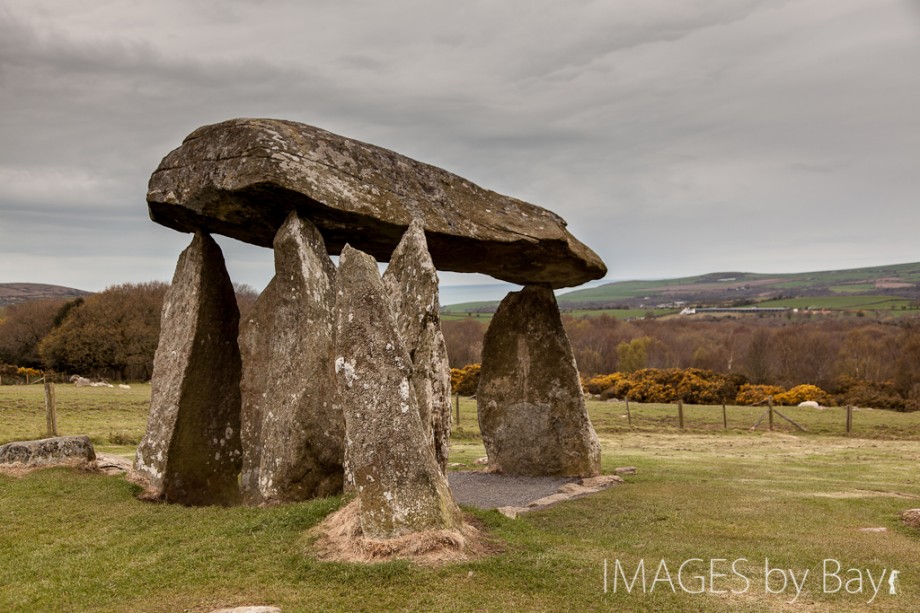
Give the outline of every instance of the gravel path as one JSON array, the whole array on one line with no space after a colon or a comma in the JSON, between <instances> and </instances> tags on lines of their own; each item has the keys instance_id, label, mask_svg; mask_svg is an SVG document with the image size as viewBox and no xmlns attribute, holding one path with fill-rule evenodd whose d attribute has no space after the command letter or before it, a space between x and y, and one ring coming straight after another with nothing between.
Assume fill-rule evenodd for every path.
<instances>
[{"instance_id":1,"label":"gravel path","mask_svg":"<svg viewBox=\"0 0 920 613\"><path fill-rule=\"evenodd\" d=\"M536 477L510 476L476 471L457 471L448 473L449 484L455 499L460 504L485 509L492 509L505 506L526 507L530 502L555 493L561 485L578 480L571 478Z\"/></svg>"}]
</instances>

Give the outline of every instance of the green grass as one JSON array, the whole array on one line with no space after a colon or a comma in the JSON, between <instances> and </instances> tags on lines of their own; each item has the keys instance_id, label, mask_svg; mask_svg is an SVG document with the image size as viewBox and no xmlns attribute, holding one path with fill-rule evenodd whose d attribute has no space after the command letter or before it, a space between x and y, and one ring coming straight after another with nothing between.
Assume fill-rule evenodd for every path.
<instances>
[{"instance_id":1,"label":"green grass","mask_svg":"<svg viewBox=\"0 0 920 613\"><path fill-rule=\"evenodd\" d=\"M679 310L669 309L577 309L575 310L564 310L563 314L570 315L574 317L596 317L602 315L608 315L620 319L632 319L643 318L650 314L655 317L657 317L679 313Z\"/></svg>"},{"instance_id":2,"label":"green grass","mask_svg":"<svg viewBox=\"0 0 920 613\"><path fill-rule=\"evenodd\" d=\"M909 307L915 302L909 299L897 297L869 296L847 296L820 296L773 300L757 303L756 307L773 307L808 308L843 310L850 310L899 309L903 307Z\"/></svg>"},{"instance_id":3,"label":"green grass","mask_svg":"<svg viewBox=\"0 0 920 613\"><path fill-rule=\"evenodd\" d=\"M848 294L857 293L868 293L875 290L875 283L855 283L853 284L839 285L827 287L829 290L836 293Z\"/></svg>"},{"instance_id":4,"label":"green grass","mask_svg":"<svg viewBox=\"0 0 920 613\"><path fill-rule=\"evenodd\" d=\"M58 429L60 435L83 434L88 435L96 448L110 453L130 454L143 435L146 427L150 395L150 384L131 384L131 389L77 387L70 384L56 384L55 389ZM46 419L43 386L39 385L0 386L0 444L16 440L43 438L46 434Z\"/></svg>"},{"instance_id":5,"label":"green grass","mask_svg":"<svg viewBox=\"0 0 920 613\"><path fill-rule=\"evenodd\" d=\"M631 426L629 425L625 402L589 401L592 421L597 431L602 433L649 432L675 433L679 431L677 406L673 404L650 404L630 403ZM886 410L854 409L851 437L882 439L920 440L920 412L903 413ZM791 424L778 415L774 415L774 430L807 437L818 435L846 436L846 408L832 407L823 409L777 406L775 410L807 429L802 434ZM697 405L684 405L684 425L687 432L716 434L723 431L723 415L721 406ZM766 407L734 406L729 404L726 408L729 431L739 435L747 432L766 411ZM758 428L762 431L767 430L768 418L764 418Z\"/></svg>"},{"instance_id":6,"label":"green grass","mask_svg":"<svg viewBox=\"0 0 920 613\"><path fill-rule=\"evenodd\" d=\"M574 309L572 310L563 310L562 314L574 317L597 317L603 315L608 315L615 318L624 320L644 318L650 313L655 317L674 315L680 311L673 309ZM441 319L447 321L461 320L470 318L483 323L490 323L493 317L494 313L441 312Z\"/></svg>"},{"instance_id":7,"label":"green grass","mask_svg":"<svg viewBox=\"0 0 920 613\"><path fill-rule=\"evenodd\" d=\"M20 478L0 476L0 611L203 611L246 604L274 604L286 611L381 611L385 610L534 611L783 611L799 607L817 611L866 611L868 595L822 593L819 575L824 558L837 558L847 567L900 569L899 595L880 594L871 609L883 611L920 611L920 531L901 526L898 512L919 505L920 415L861 410L855 415L856 433L844 438L841 410L779 409L809 427L809 434L797 434L778 423L778 432L748 431L761 408L729 407L730 431L721 432L721 407L685 407L686 432L678 431L674 405L631 405L633 428L625 424L625 404L592 402L588 406L603 446L605 471L627 464L639 470L621 486L511 521L494 512L474 512L485 527L505 548L501 554L476 562L433 568L399 562L370 566L318 562L310 557L307 530L342 502L337 498L266 508L195 508L139 502L134 487L122 479L61 469L41 470ZM660 584L654 593L603 593L603 562L618 560L632 570L641 558L653 568L664 558L674 574L681 561L690 558L748 559L741 567L753 582L748 594L676 594ZM131 431L146 418L142 387L120 397L59 385L59 410L62 423L107 437L109 431ZM0 388L0 438L10 440L15 433L41 429L32 389ZM484 454L475 417L475 401L463 399L450 460L469 463ZM762 564L768 558L772 566L811 571L808 589L793 606L792 595L765 595ZM887 532L863 533L862 527L885 527ZM729 579L720 587L741 589L742 585Z\"/></svg>"},{"instance_id":8,"label":"green grass","mask_svg":"<svg viewBox=\"0 0 920 613\"><path fill-rule=\"evenodd\" d=\"M490 323L495 313L490 313L458 312L454 313L442 312L440 315L440 319L444 321L451 321L462 320L470 318L485 323Z\"/></svg>"},{"instance_id":9,"label":"green grass","mask_svg":"<svg viewBox=\"0 0 920 613\"><path fill-rule=\"evenodd\" d=\"M449 313L465 313L473 311L480 308L489 307L491 308L496 306L500 302L496 300L494 301L482 301L462 303L443 306L441 311Z\"/></svg>"}]
</instances>

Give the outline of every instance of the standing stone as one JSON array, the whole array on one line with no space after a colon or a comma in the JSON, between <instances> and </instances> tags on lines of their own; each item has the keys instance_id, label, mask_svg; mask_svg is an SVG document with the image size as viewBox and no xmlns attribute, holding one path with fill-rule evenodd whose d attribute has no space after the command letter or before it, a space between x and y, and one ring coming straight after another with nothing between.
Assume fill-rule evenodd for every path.
<instances>
[{"instance_id":1,"label":"standing stone","mask_svg":"<svg viewBox=\"0 0 920 613\"><path fill-rule=\"evenodd\" d=\"M412 383L412 362L402 340L374 258L347 246L342 251L337 277L335 370L345 419L346 441L346 471L358 494L362 533L368 538L385 539L423 530L459 528L463 521L425 436Z\"/></svg>"},{"instance_id":2,"label":"standing stone","mask_svg":"<svg viewBox=\"0 0 920 613\"><path fill-rule=\"evenodd\" d=\"M243 364L242 391L242 425L243 465L241 485L244 500L252 504L292 501L336 494L342 490L344 443L344 420L340 409L333 401L335 386L333 363L334 340L335 268L327 254L321 235L311 222L291 213L274 240L275 275L241 326L240 343Z\"/></svg>"},{"instance_id":3,"label":"standing stone","mask_svg":"<svg viewBox=\"0 0 920 613\"><path fill-rule=\"evenodd\" d=\"M414 366L412 381L416 394L421 420L427 441L432 447L442 472L446 471L451 424L450 385L450 370L445 342L440 326L437 272L429 254L422 223L416 219L409 227L391 258L383 277L384 285L388 291L399 331Z\"/></svg>"},{"instance_id":4,"label":"standing stone","mask_svg":"<svg viewBox=\"0 0 920 613\"><path fill-rule=\"evenodd\" d=\"M134 469L151 485L151 494L169 501L190 505L233 504L239 500L238 475L241 467L240 428L240 356L237 344L239 313L232 284L227 274L220 248L208 234L197 231L190 246L180 256L171 286L165 297L161 319L161 334L154 361L151 403L147 431L138 448Z\"/></svg>"},{"instance_id":5,"label":"standing stone","mask_svg":"<svg viewBox=\"0 0 920 613\"><path fill-rule=\"evenodd\" d=\"M563 326L553 292L547 287L530 285L519 292L509 293L499 306L484 337L480 380L477 392L478 419L491 468L504 473L533 476L591 476L599 474L600 446L587 414L575 360Z\"/></svg>"}]
</instances>

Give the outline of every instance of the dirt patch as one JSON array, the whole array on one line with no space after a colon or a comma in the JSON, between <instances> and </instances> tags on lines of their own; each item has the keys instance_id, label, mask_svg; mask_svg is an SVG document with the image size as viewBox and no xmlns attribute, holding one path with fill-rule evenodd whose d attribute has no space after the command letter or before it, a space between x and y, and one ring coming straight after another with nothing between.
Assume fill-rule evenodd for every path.
<instances>
[{"instance_id":1,"label":"dirt patch","mask_svg":"<svg viewBox=\"0 0 920 613\"><path fill-rule=\"evenodd\" d=\"M534 477L513 476L479 471L457 471L448 473L448 478L452 494L459 504L484 509L494 509L507 506L518 507L525 507L531 502L556 493L561 486L578 480L574 478Z\"/></svg>"},{"instance_id":2,"label":"dirt patch","mask_svg":"<svg viewBox=\"0 0 920 613\"><path fill-rule=\"evenodd\" d=\"M312 554L318 559L328 561L366 563L376 563L399 559L409 560L422 565L439 565L474 560L500 552L501 548L494 542L487 539L482 529L474 525L470 519L458 530L433 530L414 533L391 539L379 540L364 537L360 524L360 501L356 499L332 514L309 532L309 536L315 538Z\"/></svg>"},{"instance_id":3,"label":"dirt patch","mask_svg":"<svg viewBox=\"0 0 920 613\"><path fill-rule=\"evenodd\" d=\"M97 454L95 460L89 461L81 458L63 459L53 463L41 464L24 464L20 463L0 464L0 474L19 478L38 470L50 468L71 468L85 472L113 475L124 474L130 470L132 463L129 459L119 456L107 454Z\"/></svg>"},{"instance_id":4,"label":"dirt patch","mask_svg":"<svg viewBox=\"0 0 920 613\"><path fill-rule=\"evenodd\" d=\"M90 472L99 472L95 461L88 461L84 459L66 459L53 463L34 465L17 463L5 464L0 464L0 474L6 475L16 478L21 478L35 471L52 468L73 468L81 471Z\"/></svg>"},{"instance_id":5,"label":"dirt patch","mask_svg":"<svg viewBox=\"0 0 920 613\"><path fill-rule=\"evenodd\" d=\"M839 499L852 499L881 497L889 497L915 499L920 498L920 496L900 492L896 492L877 490L855 489L850 491L828 492L815 492L810 495L817 497Z\"/></svg>"}]
</instances>

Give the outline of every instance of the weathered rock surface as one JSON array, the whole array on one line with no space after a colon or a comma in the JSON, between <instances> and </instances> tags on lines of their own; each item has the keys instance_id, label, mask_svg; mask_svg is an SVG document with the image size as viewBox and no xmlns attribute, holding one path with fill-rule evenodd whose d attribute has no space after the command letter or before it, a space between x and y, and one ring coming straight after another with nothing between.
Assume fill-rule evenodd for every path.
<instances>
[{"instance_id":1,"label":"weathered rock surface","mask_svg":"<svg viewBox=\"0 0 920 613\"><path fill-rule=\"evenodd\" d=\"M80 460L91 461L96 459L93 446L88 436L64 436L37 440L12 442L0 446L0 464L9 464L16 463L28 466L44 466L56 464L70 460Z\"/></svg>"},{"instance_id":2,"label":"weathered rock surface","mask_svg":"<svg viewBox=\"0 0 920 613\"><path fill-rule=\"evenodd\" d=\"M195 129L178 148L166 156L150 179L147 199L152 220L185 233L201 229L267 247L290 212L295 209L318 226L331 253L339 253L346 242L386 262L412 219L422 219L431 255L438 270L484 273L516 284L542 283L557 287L573 286L605 276L606 267L597 255L567 232L564 220L550 211L479 187L461 177L379 147L342 137L305 124L271 119L236 119Z\"/></svg>"},{"instance_id":3,"label":"weathered rock surface","mask_svg":"<svg viewBox=\"0 0 920 613\"><path fill-rule=\"evenodd\" d=\"M622 483L623 479L614 475L607 475L587 478L574 482L566 483L559 487L557 491L549 495L527 502L525 506L509 505L499 507L495 510L511 519L517 519L521 514L537 510L542 510L559 503L593 494Z\"/></svg>"},{"instance_id":4,"label":"weathered rock surface","mask_svg":"<svg viewBox=\"0 0 920 613\"><path fill-rule=\"evenodd\" d=\"M554 295L549 288L527 285L522 291L510 293L500 304L484 337L480 379L477 395L478 419L491 468L504 473L535 476L591 476L599 474L600 446L587 414L582 390L571 347L563 327Z\"/></svg>"},{"instance_id":5,"label":"weathered rock surface","mask_svg":"<svg viewBox=\"0 0 920 613\"><path fill-rule=\"evenodd\" d=\"M340 408L333 401L335 386L333 363L334 340L335 268L326 251L320 234L310 222L292 212L274 240L275 275L241 326L240 341L243 368L241 433L243 452L241 487L244 500L252 504L303 500L311 497L332 495L342 490L344 446L344 420Z\"/></svg>"},{"instance_id":6,"label":"weathered rock surface","mask_svg":"<svg viewBox=\"0 0 920 613\"><path fill-rule=\"evenodd\" d=\"M399 332L375 260L368 255L346 246L341 255L337 278L335 370L345 419L346 441L346 470L358 493L361 526L364 536L374 539L388 539L418 531L459 528L462 518L425 436L412 383L412 363Z\"/></svg>"},{"instance_id":7,"label":"weathered rock surface","mask_svg":"<svg viewBox=\"0 0 920 613\"><path fill-rule=\"evenodd\" d=\"M446 471L451 423L451 405L450 370L446 346L440 325L437 272L429 255L423 227L420 221L413 221L394 252L383 277L394 311L397 326L413 364L412 383L416 394L423 429L442 472Z\"/></svg>"},{"instance_id":8,"label":"weathered rock surface","mask_svg":"<svg viewBox=\"0 0 920 613\"><path fill-rule=\"evenodd\" d=\"M232 504L239 500L238 476L241 466L240 429L240 356L237 342L239 314L232 285L226 271L221 250L209 235L197 231L191 244L180 256L171 287L165 297L161 320L161 334L154 361L151 403L147 431L137 450L135 469L151 486L150 495L189 505Z\"/></svg>"},{"instance_id":9,"label":"weathered rock surface","mask_svg":"<svg viewBox=\"0 0 920 613\"><path fill-rule=\"evenodd\" d=\"M901 515L902 520L907 526L915 528L920 528L920 508L905 510Z\"/></svg>"}]
</instances>

